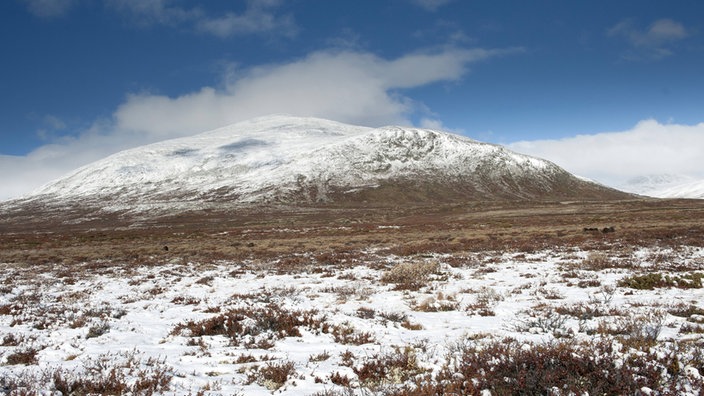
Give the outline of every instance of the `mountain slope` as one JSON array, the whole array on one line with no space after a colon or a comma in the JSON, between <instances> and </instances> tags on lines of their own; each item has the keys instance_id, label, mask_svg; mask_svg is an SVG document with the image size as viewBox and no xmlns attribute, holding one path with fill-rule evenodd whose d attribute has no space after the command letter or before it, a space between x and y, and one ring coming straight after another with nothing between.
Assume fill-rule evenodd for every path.
<instances>
[{"instance_id":1,"label":"mountain slope","mask_svg":"<svg viewBox=\"0 0 704 396\"><path fill-rule=\"evenodd\" d=\"M704 199L704 180L697 180L691 182L680 184L659 190L652 192L652 196L660 198L679 198L700 199Z\"/></svg>"},{"instance_id":2,"label":"mountain slope","mask_svg":"<svg viewBox=\"0 0 704 396\"><path fill-rule=\"evenodd\" d=\"M190 137L166 141L121 152L84 167L42 188L26 199L14 202L15 207L30 204L57 207L68 205L91 207L106 211L148 212L156 208L167 210L190 210L221 205L240 206L281 205L343 205L360 204L389 205L490 200L570 200L628 198L627 194L578 179L550 162L512 152L500 146L482 143L460 136L429 130L397 127L371 128L352 126L325 120L270 115Z\"/></svg>"},{"instance_id":3,"label":"mountain slope","mask_svg":"<svg viewBox=\"0 0 704 396\"><path fill-rule=\"evenodd\" d=\"M656 196L658 191L670 188L675 186L694 181L693 178L681 175L669 174L655 174L649 175L634 177L618 187L622 190L645 196Z\"/></svg>"}]
</instances>

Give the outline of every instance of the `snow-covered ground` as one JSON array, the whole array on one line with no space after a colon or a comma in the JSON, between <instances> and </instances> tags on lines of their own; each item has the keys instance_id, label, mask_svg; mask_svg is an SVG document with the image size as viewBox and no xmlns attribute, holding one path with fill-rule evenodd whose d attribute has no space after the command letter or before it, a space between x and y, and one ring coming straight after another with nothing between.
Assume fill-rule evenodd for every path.
<instances>
[{"instance_id":1,"label":"snow-covered ground","mask_svg":"<svg viewBox=\"0 0 704 396\"><path fill-rule=\"evenodd\" d=\"M704 338L704 290L696 278L704 266L704 248L683 247L676 249L623 249L618 252L589 252L568 248L528 253L492 252L402 257L366 251L357 262L335 265L316 264L283 271L285 262L253 262L183 263L137 266L96 263L68 267L60 265L41 267L1 264L0 327L0 385L19 394L22 386L47 393L105 383L121 383L124 387L119 392L181 394L304 395L371 394L414 385L414 378L438 373L451 364L459 345L481 345L510 337L527 347L555 341L608 340L624 360L648 350L663 354L675 350L682 354L676 393L700 394L702 359L691 350L701 349ZM665 283L648 290L637 287L648 280L637 275L659 273ZM371 363L393 365L389 357L403 358L404 363L387 372ZM646 347L639 343L654 341Z\"/></svg>"}]
</instances>

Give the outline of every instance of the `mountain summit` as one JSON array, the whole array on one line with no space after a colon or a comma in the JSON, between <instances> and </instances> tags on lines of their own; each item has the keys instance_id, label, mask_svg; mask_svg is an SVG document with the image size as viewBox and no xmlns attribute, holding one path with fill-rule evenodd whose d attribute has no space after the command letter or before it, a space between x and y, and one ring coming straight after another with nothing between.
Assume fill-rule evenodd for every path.
<instances>
[{"instance_id":1,"label":"mountain summit","mask_svg":"<svg viewBox=\"0 0 704 396\"><path fill-rule=\"evenodd\" d=\"M376 128L353 126L326 120L276 115L250 120L190 137L165 141L120 152L84 167L43 187L27 198L9 203L14 207L30 204L59 208L63 205L82 206L107 211L149 212L155 208L172 211L189 210L220 205L237 206L284 205L288 206L315 205L391 205L494 200L595 200L627 198L627 194L577 178L550 162L510 151L502 147L439 131L395 126Z\"/></svg>"}]
</instances>

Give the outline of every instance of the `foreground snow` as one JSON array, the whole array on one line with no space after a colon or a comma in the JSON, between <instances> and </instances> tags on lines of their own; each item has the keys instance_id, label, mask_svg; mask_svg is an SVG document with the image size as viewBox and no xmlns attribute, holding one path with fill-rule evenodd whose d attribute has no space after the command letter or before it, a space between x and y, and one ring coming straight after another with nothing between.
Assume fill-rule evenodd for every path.
<instances>
[{"instance_id":1,"label":"foreground snow","mask_svg":"<svg viewBox=\"0 0 704 396\"><path fill-rule=\"evenodd\" d=\"M0 375L6 387L25 385L47 392L57 388L55 380L122 374L129 385L143 378L164 382L152 389L169 394L206 394L287 395L328 394L348 388L362 395L396 386L420 374L438 372L460 345L513 337L525 345L560 339L586 340L605 337L618 344L625 355L629 345L615 334L627 323L635 323L656 340L655 350L671 342L702 344L703 315L675 315L685 309L702 311L703 288L658 287L653 290L639 290L618 283L634 274L654 270L683 279L704 269L704 249L684 247L679 249L625 249L616 256L570 249L523 253L482 253L445 256L400 257L367 251L354 262L333 265L318 264L301 266L284 272L285 261L199 264L187 263L137 267L94 263L68 268L60 265L42 269L3 264L0 303L0 334L4 336L0 350ZM395 354L412 355L413 366L403 375L387 375L385 383L364 379L362 367L372 359ZM701 378L696 367L686 367L687 379L678 392L697 394ZM589 308L602 311L602 315L578 315L570 313ZM286 373L281 381L271 374L277 370ZM218 324L214 318L228 319Z\"/></svg>"}]
</instances>

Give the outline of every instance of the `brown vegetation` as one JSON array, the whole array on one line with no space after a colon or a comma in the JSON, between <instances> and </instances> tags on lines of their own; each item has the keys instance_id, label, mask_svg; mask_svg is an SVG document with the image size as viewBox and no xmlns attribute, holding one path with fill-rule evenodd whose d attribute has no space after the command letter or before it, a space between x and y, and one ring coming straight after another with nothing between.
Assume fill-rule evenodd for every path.
<instances>
[{"instance_id":1,"label":"brown vegetation","mask_svg":"<svg viewBox=\"0 0 704 396\"><path fill-rule=\"evenodd\" d=\"M616 202L528 203L474 203L428 207L390 208L324 209L230 213L203 213L162 219L159 223L118 229L119 221L95 225L60 225L25 228L18 224L0 226L0 263L15 263L35 266L80 265L93 272L113 271L114 265L204 262L223 260L279 259L278 267L288 269L303 268L319 270L330 265L353 265L359 261L359 251L372 247L401 256L421 255L427 253L454 253L492 250L530 252L554 246L575 246L590 250L612 250L624 246L675 246L684 245L701 246L704 242L704 201L688 200L636 200ZM616 224L614 233L584 233L584 226ZM592 266L610 265L597 260ZM72 269L65 276L71 277Z\"/></svg>"}]
</instances>

